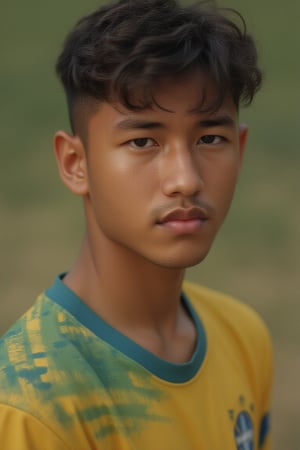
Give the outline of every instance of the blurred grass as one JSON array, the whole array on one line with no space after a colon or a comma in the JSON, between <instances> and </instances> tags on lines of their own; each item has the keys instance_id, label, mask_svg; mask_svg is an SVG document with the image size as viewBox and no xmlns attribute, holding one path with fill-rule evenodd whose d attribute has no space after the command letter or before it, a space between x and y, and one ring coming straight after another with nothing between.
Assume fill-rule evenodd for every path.
<instances>
[{"instance_id":1,"label":"blurred grass","mask_svg":"<svg viewBox=\"0 0 300 450\"><path fill-rule=\"evenodd\" d=\"M298 423L300 399L298 385L300 364L299 351L300 344L299 319L300 309L299 286L299 238L300 216L298 204L299 143L299 86L300 72L298 22L300 15L300 2L291 0L286 4L269 0L229 0L221 4L238 8L247 19L248 27L256 38L265 75L265 84L251 108L241 112L241 119L250 125L250 133L244 167L232 210L207 260L201 265L188 271L189 278L228 292L244 300L256 308L268 324L274 339L276 372L274 395L274 450L297 450L300 439ZM0 182L0 287L1 291L0 314L0 332L4 331L32 302L36 295L48 285L59 271L66 270L75 256L84 224L79 199L72 197L59 182L52 154L52 136L56 129L68 127L65 104L61 88L54 75L54 62L66 33L77 18L99 5L97 1L41 2L34 0L3 0L1 7L0 21L1 87L0 118L1 173Z\"/></svg>"}]
</instances>

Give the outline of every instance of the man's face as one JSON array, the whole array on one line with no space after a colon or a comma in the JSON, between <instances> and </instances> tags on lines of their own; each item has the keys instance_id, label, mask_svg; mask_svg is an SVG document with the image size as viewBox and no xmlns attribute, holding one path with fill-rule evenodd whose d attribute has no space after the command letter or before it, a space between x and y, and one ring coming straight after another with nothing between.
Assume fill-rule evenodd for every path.
<instances>
[{"instance_id":1,"label":"man's face","mask_svg":"<svg viewBox=\"0 0 300 450\"><path fill-rule=\"evenodd\" d=\"M231 99L227 98L217 112L195 112L203 97L204 78L196 72L177 80L167 79L160 82L154 92L155 100L160 107L154 105L152 109L134 112L119 104L102 104L97 112L88 120L87 161L88 190L85 201L88 229L95 245L104 241L116 251L125 251L139 263L143 260L167 268L185 268L200 262L207 255L215 236L225 217L231 202L239 171L246 130L239 128L236 108ZM213 101L215 94L213 87L207 82L205 88L205 101L208 106Z\"/></svg>"}]
</instances>

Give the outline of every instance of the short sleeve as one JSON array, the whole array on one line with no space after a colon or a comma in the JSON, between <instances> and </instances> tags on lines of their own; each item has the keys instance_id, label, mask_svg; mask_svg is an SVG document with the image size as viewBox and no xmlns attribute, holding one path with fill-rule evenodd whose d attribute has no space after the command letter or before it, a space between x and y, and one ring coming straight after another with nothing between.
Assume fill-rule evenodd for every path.
<instances>
[{"instance_id":1,"label":"short sleeve","mask_svg":"<svg viewBox=\"0 0 300 450\"><path fill-rule=\"evenodd\" d=\"M13 407L5 405L0 405L0 435L1 449L10 450L63 450L72 450L55 433L33 416Z\"/></svg>"}]
</instances>

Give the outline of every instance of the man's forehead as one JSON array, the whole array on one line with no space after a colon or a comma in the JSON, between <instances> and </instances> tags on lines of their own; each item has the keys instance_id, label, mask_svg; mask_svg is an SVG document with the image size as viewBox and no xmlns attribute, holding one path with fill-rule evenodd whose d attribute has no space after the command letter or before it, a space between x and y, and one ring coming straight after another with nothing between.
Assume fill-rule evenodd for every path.
<instances>
[{"instance_id":1,"label":"man's forehead","mask_svg":"<svg viewBox=\"0 0 300 450\"><path fill-rule=\"evenodd\" d=\"M99 111L105 110L105 114L109 114L110 118L114 121L121 121L128 116L134 125L135 120L145 117L150 117L163 112L172 114L179 113L184 116L190 115L211 117L222 116L221 122L228 123L236 120L237 114L237 109L231 96L225 93L220 97L220 91L211 78L202 71L198 70L194 70L184 74L180 74L173 76L165 76L156 81L150 90L138 86L131 91L129 100L132 106L124 104L123 100L118 98L117 93L112 93L109 100L99 100L95 98L87 96L83 96L79 98L74 111L76 118L76 128L83 130L86 126L87 122Z\"/></svg>"},{"instance_id":2,"label":"man's forehead","mask_svg":"<svg viewBox=\"0 0 300 450\"><path fill-rule=\"evenodd\" d=\"M184 111L187 113L185 114L202 111L211 111L219 109L223 102L227 102L230 97L229 92L223 91L223 87L219 87L212 79L202 71L198 70L194 70L183 74L178 74L174 76L166 76L159 79L149 88L138 87L130 92L130 102L138 107L144 105L148 108L155 110L159 109L171 112ZM113 103L118 104L118 100Z\"/></svg>"}]
</instances>

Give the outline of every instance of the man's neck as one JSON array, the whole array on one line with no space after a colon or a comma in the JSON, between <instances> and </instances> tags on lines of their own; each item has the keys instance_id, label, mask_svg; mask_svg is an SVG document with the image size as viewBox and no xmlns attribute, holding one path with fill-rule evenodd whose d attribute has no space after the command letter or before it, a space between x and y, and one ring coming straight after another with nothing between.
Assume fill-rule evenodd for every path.
<instances>
[{"instance_id":1,"label":"man's neck","mask_svg":"<svg viewBox=\"0 0 300 450\"><path fill-rule=\"evenodd\" d=\"M193 324L180 299L184 270L166 269L155 265L147 261L139 261L127 250L106 253L105 249L95 255L87 238L83 243L78 259L63 281L97 314L109 324L138 343L159 356L177 362L187 361L192 354L196 338Z\"/></svg>"}]
</instances>

